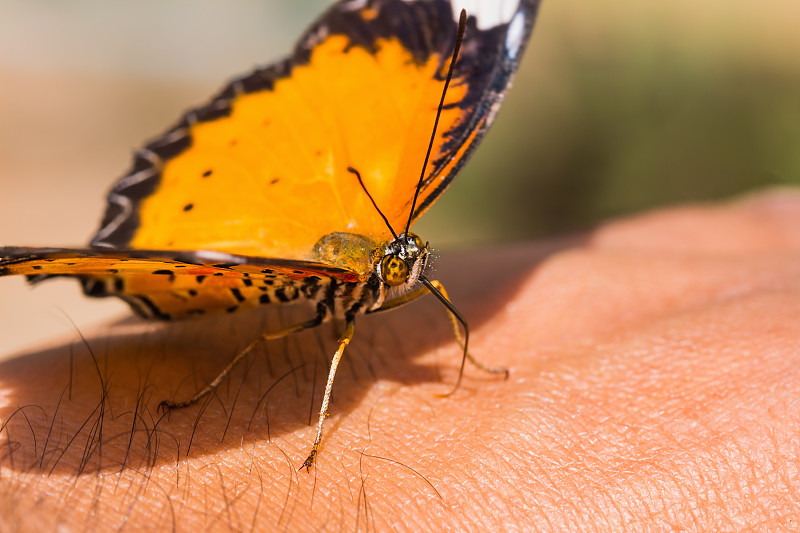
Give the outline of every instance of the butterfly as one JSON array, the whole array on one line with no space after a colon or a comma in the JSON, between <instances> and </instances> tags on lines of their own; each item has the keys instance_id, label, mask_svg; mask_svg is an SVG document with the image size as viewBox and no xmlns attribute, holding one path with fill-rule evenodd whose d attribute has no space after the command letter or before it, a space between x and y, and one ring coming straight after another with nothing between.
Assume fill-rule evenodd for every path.
<instances>
[{"instance_id":1,"label":"butterfly","mask_svg":"<svg viewBox=\"0 0 800 533\"><path fill-rule=\"evenodd\" d=\"M135 152L130 170L112 186L99 230L85 249L0 247L0 275L26 275L32 283L55 277L77 278L87 296L122 298L141 317L170 320L212 313L232 313L261 306L305 300L311 304L314 316L303 322L263 334L237 355L216 379L186 402L161 402L167 410L191 405L215 390L237 363L260 342L280 338L336 318L344 329L331 363L313 445L301 468L311 469L318 452L337 366L354 333L356 316L392 309L431 292L445 305L463 349L461 373L466 359L487 370L468 353L468 324L451 303L442 284L425 276L431 247L409 228L437 200L472 154L495 117L532 31L540 0L343 0L330 7L301 37L293 52L285 59L234 79L206 104L188 111L174 126Z\"/></svg>"}]
</instances>

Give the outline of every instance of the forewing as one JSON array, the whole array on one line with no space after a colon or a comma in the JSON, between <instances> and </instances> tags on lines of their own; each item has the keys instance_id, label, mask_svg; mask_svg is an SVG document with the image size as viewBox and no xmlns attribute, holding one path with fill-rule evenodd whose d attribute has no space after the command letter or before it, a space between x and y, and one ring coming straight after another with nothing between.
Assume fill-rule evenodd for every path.
<instances>
[{"instance_id":1,"label":"forewing","mask_svg":"<svg viewBox=\"0 0 800 533\"><path fill-rule=\"evenodd\" d=\"M462 50L447 97L420 199L413 218L417 218L448 185L491 123L527 40L539 0L479 0L455 2L439 0L353 0L336 3L304 34L291 57L234 80L206 105L188 112L174 127L136 152L131 170L112 187L104 220L92 243L96 247L175 250L211 249L235 254L303 260L313 259L312 249L322 236L336 232L355 233L379 242L389 237L388 229L347 167L359 169L367 188L395 228L404 228L423 162L456 33L459 9L464 6L470 16ZM363 277L370 265L366 262L356 269Z\"/></svg>"}]
</instances>

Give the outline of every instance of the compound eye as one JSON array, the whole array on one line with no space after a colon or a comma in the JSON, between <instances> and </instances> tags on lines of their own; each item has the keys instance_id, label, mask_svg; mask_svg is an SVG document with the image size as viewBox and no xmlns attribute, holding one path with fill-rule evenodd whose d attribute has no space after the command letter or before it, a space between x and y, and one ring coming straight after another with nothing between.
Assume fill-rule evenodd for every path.
<instances>
[{"instance_id":1,"label":"compound eye","mask_svg":"<svg viewBox=\"0 0 800 533\"><path fill-rule=\"evenodd\" d=\"M419 236L415 234L409 232L409 236L412 237L417 250L421 251L425 248L425 244Z\"/></svg>"},{"instance_id":2,"label":"compound eye","mask_svg":"<svg viewBox=\"0 0 800 533\"><path fill-rule=\"evenodd\" d=\"M408 265L397 255L386 255L381 261L381 275L384 282L385 283L390 286L397 286L401 285L407 281L409 273Z\"/></svg>"}]
</instances>

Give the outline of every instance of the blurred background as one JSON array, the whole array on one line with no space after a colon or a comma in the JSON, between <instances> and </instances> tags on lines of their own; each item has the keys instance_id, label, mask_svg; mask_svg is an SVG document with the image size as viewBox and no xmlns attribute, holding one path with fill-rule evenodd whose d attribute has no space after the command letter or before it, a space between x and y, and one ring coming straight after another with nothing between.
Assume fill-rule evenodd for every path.
<instances>
[{"instance_id":1,"label":"blurred background","mask_svg":"<svg viewBox=\"0 0 800 533\"><path fill-rule=\"evenodd\" d=\"M439 249L458 248L562 234L586 228L608 218L667 204L715 199L768 185L800 183L800 2L793 0L746 1L742 0L673 0L669 2L544 0L534 34L513 87L493 128L461 176L415 229ZM107 189L128 167L132 150L173 123L186 108L205 102L229 78L288 53L301 32L330 1L318 0L2 0L0 12L0 243L8 245L83 245L97 228ZM2 280L0 287L0 344L35 311L20 314L20 305L49 306L65 297L55 289L27 290L21 281ZM106 314L105 308L95 308L90 314Z\"/></svg>"}]
</instances>

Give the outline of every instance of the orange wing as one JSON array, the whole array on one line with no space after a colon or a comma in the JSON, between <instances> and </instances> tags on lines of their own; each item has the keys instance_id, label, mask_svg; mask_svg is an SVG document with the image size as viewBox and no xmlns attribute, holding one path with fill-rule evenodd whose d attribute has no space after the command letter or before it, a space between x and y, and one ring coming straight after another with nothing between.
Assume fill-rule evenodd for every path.
<instances>
[{"instance_id":1,"label":"orange wing","mask_svg":"<svg viewBox=\"0 0 800 533\"><path fill-rule=\"evenodd\" d=\"M302 298L313 299L336 284L357 281L359 277L351 271L311 262L271 260L216 252L160 252L144 250L91 250L0 247L0 275L26 275L32 283L58 276L74 277L80 280L86 293L91 296L116 296L125 300L139 314L147 318L170 319L223 311L232 312L267 304L287 302Z\"/></svg>"},{"instance_id":2,"label":"orange wing","mask_svg":"<svg viewBox=\"0 0 800 533\"><path fill-rule=\"evenodd\" d=\"M377 243L389 240L388 229L347 167L359 170L370 193L398 232L404 229L423 162L457 28L454 2L439 0L352 0L337 3L304 34L291 58L232 81L211 103L187 113L175 127L137 152L132 169L110 191L105 219L91 243L94 247L175 250L216 250L234 254L299 260L319 260L312 252L323 236L338 233L356 234ZM455 176L493 119L531 29L538 1L503 2L475 0L476 12L470 17L462 51L446 101L414 219L427 209ZM354 270L363 279L370 269L368 253L353 257L329 258L332 264Z\"/></svg>"}]
</instances>

